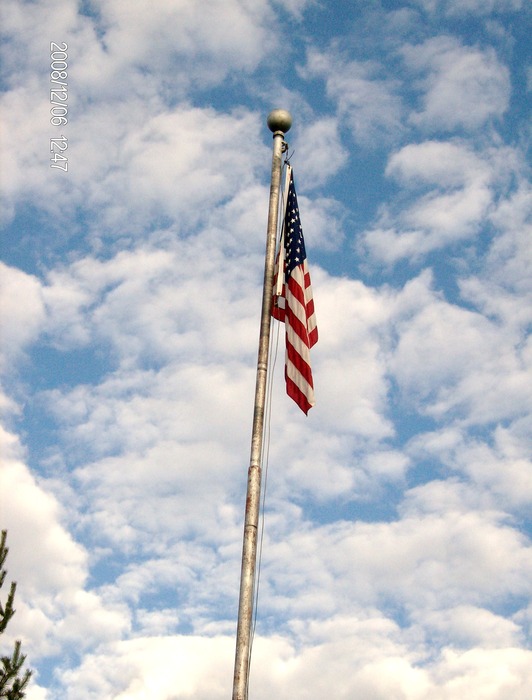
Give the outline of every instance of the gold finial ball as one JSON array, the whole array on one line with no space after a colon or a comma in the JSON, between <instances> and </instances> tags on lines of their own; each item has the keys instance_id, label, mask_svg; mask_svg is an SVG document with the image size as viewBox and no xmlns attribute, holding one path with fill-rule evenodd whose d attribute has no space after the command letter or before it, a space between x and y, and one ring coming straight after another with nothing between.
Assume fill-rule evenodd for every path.
<instances>
[{"instance_id":1,"label":"gold finial ball","mask_svg":"<svg viewBox=\"0 0 532 700\"><path fill-rule=\"evenodd\" d=\"M292 122L292 117L288 111L281 109L275 109L268 115L267 122L269 129L273 132L282 131L280 132L286 133L291 128Z\"/></svg>"}]
</instances>

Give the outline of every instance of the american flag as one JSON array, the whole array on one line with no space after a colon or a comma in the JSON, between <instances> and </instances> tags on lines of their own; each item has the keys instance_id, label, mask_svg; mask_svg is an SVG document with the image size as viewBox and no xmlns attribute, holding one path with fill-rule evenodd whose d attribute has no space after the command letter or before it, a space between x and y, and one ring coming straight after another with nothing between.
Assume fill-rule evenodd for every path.
<instances>
[{"instance_id":1,"label":"american flag","mask_svg":"<svg viewBox=\"0 0 532 700\"><path fill-rule=\"evenodd\" d=\"M313 382L310 360L310 348L318 341L318 335L311 284L297 200L291 167L287 166L289 170L289 184L282 238L278 258L272 310L273 317L285 323L286 348L285 367L285 376L287 393L305 413L315 404ZM281 265L284 270L284 280L277 279Z\"/></svg>"}]
</instances>

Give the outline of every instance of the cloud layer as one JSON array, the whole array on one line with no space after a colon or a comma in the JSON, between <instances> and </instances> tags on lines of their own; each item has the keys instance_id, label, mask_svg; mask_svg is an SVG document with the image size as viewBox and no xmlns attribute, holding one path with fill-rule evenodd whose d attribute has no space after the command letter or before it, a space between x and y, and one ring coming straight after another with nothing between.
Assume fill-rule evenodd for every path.
<instances>
[{"instance_id":1,"label":"cloud layer","mask_svg":"<svg viewBox=\"0 0 532 700\"><path fill-rule=\"evenodd\" d=\"M532 556L530 538L532 393L530 195L519 58L526 11L518 0L458 3L422 0L390 11L379 5L325 8L303 1L275 2L159 0L154 4L44 2L6 2L3 12L2 143L5 254L1 267L2 527L9 529L8 579L17 580L17 612L2 643L21 638L34 674L28 700L124 700L228 697L231 685L270 165L270 136L263 118L276 105L292 109L295 127L288 134L312 276L320 335L312 357L318 403L306 420L283 394L283 328L273 330L275 364L265 470L264 535L250 696L254 698L349 698L427 700L525 700L529 695ZM68 43L68 125L50 125L49 42ZM49 138L67 136L68 172L50 169Z\"/></svg>"}]
</instances>

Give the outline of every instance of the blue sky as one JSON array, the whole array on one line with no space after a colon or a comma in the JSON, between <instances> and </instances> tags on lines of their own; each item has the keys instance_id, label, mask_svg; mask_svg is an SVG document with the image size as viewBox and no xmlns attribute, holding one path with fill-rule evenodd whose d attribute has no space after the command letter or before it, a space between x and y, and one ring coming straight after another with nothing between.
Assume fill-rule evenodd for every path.
<instances>
[{"instance_id":1,"label":"blue sky","mask_svg":"<svg viewBox=\"0 0 532 700\"><path fill-rule=\"evenodd\" d=\"M223 699L231 695L244 504L251 426L271 154L266 116L274 106L291 110L294 127L287 133L312 277L320 338L312 353L317 403L306 418L284 394L281 351L275 369L259 605L250 688L253 700L342 698L372 700L526 700L531 684L531 398L532 394L530 192L530 8L520 0L434 0L347 2L249 0L94 2L4 0L2 11L2 149L1 376L2 446L1 522L9 531L9 577L18 581L17 612L2 643L21 638L34 674L28 700ZM68 124L50 124L50 42L67 43ZM67 137L68 172L50 168L50 138Z\"/></svg>"}]
</instances>

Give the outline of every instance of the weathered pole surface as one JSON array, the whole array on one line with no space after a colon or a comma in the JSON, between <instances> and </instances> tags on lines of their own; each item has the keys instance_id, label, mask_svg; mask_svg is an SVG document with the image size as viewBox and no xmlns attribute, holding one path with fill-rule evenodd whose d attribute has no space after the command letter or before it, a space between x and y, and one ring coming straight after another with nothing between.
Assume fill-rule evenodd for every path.
<instances>
[{"instance_id":1,"label":"weathered pole surface","mask_svg":"<svg viewBox=\"0 0 532 700\"><path fill-rule=\"evenodd\" d=\"M254 408L250 461L248 476L243 543L235 661L232 700L247 700L248 695L249 673L257 544L257 537L260 502L262 469L261 465L268 364L272 296L274 273L282 158L285 132L289 130L292 122L290 114L284 110L274 110L268 115L267 125L273 133L273 147L264 277Z\"/></svg>"}]
</instances>

